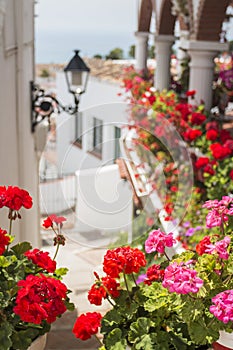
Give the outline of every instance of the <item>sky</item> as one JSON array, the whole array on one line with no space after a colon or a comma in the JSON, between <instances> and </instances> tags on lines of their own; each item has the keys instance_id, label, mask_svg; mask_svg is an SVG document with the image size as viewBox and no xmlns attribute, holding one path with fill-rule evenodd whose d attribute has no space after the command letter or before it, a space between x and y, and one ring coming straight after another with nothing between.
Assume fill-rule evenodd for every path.
<instances>
[{"instance_id":1,"label":"sky","mask_svg":"<svg viewBox=\"0 0 233 350\"><path fill-rule=\"evenodd\" d=\"M35 23L35 35L36 63L63 63L72 58L74 49L80 49L80 56L92 56L96 54L106 55L114 48L119 47L123 49L126 57L127 57L130 45L135 44L134 33L137 27L137 0L38 0L35 9L36 14Z\"/></svg>"}]
</instances>

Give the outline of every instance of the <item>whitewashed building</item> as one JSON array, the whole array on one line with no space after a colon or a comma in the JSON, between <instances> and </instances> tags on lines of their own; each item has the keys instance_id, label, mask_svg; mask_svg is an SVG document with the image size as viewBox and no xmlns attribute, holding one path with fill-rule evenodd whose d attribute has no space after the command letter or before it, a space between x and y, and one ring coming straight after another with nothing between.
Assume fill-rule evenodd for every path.
<instances>
[{"instance_id":1,"label":"whitewashed building","mask_svg":"<svg viewBox=\"0 0 233 350\"><path fill-rule=\"evenodd\" d=\"M34 78L34 0L0 0L0 112L0 161L1 165L0 176L0 185L7 185L18 186L27 190L33 198L34 205L32 209L28 210L22 210L22 219L19 225L15 222L13 231L16 236L16 240L27 240L37 247L40 243L39 236L38 185L38 160L35 148L35 143L34 136L31 132L30 116L31 112L30 87L30 83ZM1 227L8 228L7 213L4 208L0 210L1 223Z\"/></svg>"}]
</instances>

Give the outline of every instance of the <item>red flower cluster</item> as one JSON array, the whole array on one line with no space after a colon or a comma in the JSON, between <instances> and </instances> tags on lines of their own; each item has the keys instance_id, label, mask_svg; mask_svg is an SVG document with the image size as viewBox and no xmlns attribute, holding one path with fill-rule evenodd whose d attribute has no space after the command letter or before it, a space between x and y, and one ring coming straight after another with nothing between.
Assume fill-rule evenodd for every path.
<instances>
[{"instance_id":1,"label":"red flower cluster","mask_svg":"<svg viewBox=\"0 0 233 350\"><path fill-rule=\"evenodd\" d=\"M203 171L203 173L207 173L211 175L214 175L215 173L215 171L213 167L217 162L215 160L211 161L210 160L208 157L200 157L195 163L196 170L197 169L202 169Z\"/></svg>"},{"instance_id":2,"label":"red flower cluster","mask_svg":"<svg viewBox=\"0 0 233 350\"><path fill-rule=\"evenodd\" d=\"M10 241L10 237L8 236L7 235L7 231L0 228L0 256L4 253L7 245L9 245Z\"/></svg>"},{"instance_id":3,"label":"red flower cluster","mask_svg":"<svg viewBox=\"0 0 233 350\"><path fill-rule=\"evenodd\" d=\"M191 129L190 127L190 129L183 133L183 136L185 140L191 142L195 140L202 135L202 132L201 131L196 129Z\"/></svg>"},{"instance_id":4,"label":"red flower cluster","mask_svg":"<svg viewBox=\"0 0 233 350\"><path fill-rule=\"evenodd\" d=\"M190 120L191 124L196 125L200 125L206 120L206 116L203 114L199 112L193 112L191 115Z\"/></svg>"},{"instance_id":5,"label":"red flower cluster","mask_svg":"<svg viewBox=\"0 0 233 350\"><path fill-rule=\"evenodd\" d=\"M196 252L200 255L204 255L202 254L206 253L206 250L211 243L210 238L209 236L205 236L197 245L196 248Z\"/></svg>"},{"instance_id":6,"label":"red flower cluster","mask_svg":"<svg viewBox=\"0 0 233 350\"><path fill-rule=\"evenodd\" d=\"M22 321L37 324L41 324L42 321L45 320L49 323L55 322L57 316L60 315L66 311L66 307L64 301L66 299L67 287L60 281L54 278L48 277L40 273L40 276L28 275L25 280L20 280L17 285L18 285L19 289L16 299L16 305L13 310L17 315L19 315Z\"/></svg>"},{"instance_id":7,"label":"red flower cluster","mask_svg":"<svg viewBox=\"0 0 233 350\"><path fill-rule=\"evenodd\" d=\"M21 207L25 207L26 209L30 209L32 206L32 199L28 192L25 190L15 186L8 186L8 189L4 186L0 186L0 208L5 207L3 206L7 207L13 211L17 211L21 209Z\"/></svg>"},{"instance_id":8,"label":"red flower cluster","mask_svg":"<svg viewBox=\"0 0 233 350\"><path fill-rule=\"evenodd\" d=\"M141 267L146 266L146 261L144 253L138 249L127 246L123 247L116 248L112 250L108 250L104 257L103 269L106 274L113 278L118 278L120 273L130 274L134 272L134 273L138 273Z\"/></svg>"},{"instance_id":9,"label":"red flower cluster","mask_svg":"<svg viewBox=\"0 0 233 350\"><path fill-rule=\"evenodd\" d=\"M118 289L120 285L116 280L108 276L102 278L97 280L95 284L93 285L92 286L88 293L88 299L91 304L100 305L102 304L102 299L104 299L108 297L108 295L112 296L113 298L117 298L120 294Z\"/></svg>"},{"instance_id":10,"label":"red flower cluster","mask_svg":"<svg viewBox=\"0 0 233 350\"><path fill-rule=\"evenodd\" d=\"M231 155L232 151L229 147L223 145L223 146L219 143L215 143L210 146L210 149L214 158L218 160L222 160L227 157Z\"/></svg>"},{"instance_id":11,"label":"red flower cluster","mask_svg":"<svg viewBox=\"0 0 233 350\"><path fill-rule=\"evenodd\" d=\"M35 250L25 252L24 255L33 262L33 263L47 271L53 273L56 269L56 261L52 260L49 256L49 254L48 252L44 252L38 249L33 249Z\"/></svg>"},{"instance_id":12,"label":"red flower cluster","mask_svg":"<svg viewBox=\"0 0 233 350\"><path fill-rule=\"evenodd\" d=\"M147 269L146 274L147 278L144 281L145 284L150 285L151 285L153 281L163 280L164 274L164 270L160 270L160 265L158 264L154 264Z\"/></svg>"},{"instance_id":13,"label":"red flower cluster","mask_svg":"<svg viewBox=\"0 0 233 350\"><path fill-rule=\"evenodd\" d=\"M100 326L102 317L100 313L96 312L88 312L85 314L81 315L77 318L73 328L73 332L76 337L82 340L86 340L90 338L91 338L91 336L97 333Z\"/></svg>"},{"instance_id":14,"label":"red flower cluster","mask_svg":"<svg viewBox=\"0 0 233 350\"><path fill-rule=\"evenodd\" d=\"M49 216L44 220L43 225L46 229L47 228L53 227L53 223L57 224L55 225L60 225L62 226L64 221L68 220L66 218L61 216L57 216L54 214L53 214Z\"/></svg>"}]
</instances>

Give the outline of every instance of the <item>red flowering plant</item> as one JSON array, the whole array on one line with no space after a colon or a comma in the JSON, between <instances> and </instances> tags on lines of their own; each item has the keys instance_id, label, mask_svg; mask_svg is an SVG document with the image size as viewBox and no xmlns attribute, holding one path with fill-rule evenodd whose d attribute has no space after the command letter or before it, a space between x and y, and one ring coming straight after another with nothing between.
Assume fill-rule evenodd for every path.
<instances>
[{"instance_id":1,"label":"red flowering plant","mask_svg":"<svg viewBox=\"0 0 233 350\"><path fill-rule=\"evenodd\" d=\"M226 125L217 118L206 111L204 104L195 103L195 90L186 92L186 98L181 100L179 96L173 91L156 91L152 85L145 86L142 82L137 94L131 93L129 113L129 130L134 129L136 136L133 141L133 147L137 153L144 168L151 171L146 173L148 182L159 197L167 214L165 220L173 220L182 216L178 213L176 205L180 194L188 193L186 185L187 181L180 181L181 177L193 177L193 182L189 189L193 188L192 203L187 211L182 223L190 222L189 232L184 226L180 228L180 238L186 246L191 241L194 246L203 233L202 229L194 231L200 206L203 200L216 198L220 199L223 193L233 193L233 133L226 129ZM191 157L193 174L187 171L187 165L184 161L184 156L183 148L185 148ZM187 99L192 99L194 103L190 104ZM173 133L167 130L174 128ZM130 88L128 83L128 89L124 86L127 92ZM182 204L180 211L184 212ZM181 136L176 138L176 133ZM194 206L197 212L194 213Z\"/></svg>"},{"instance_id":2,"label":"red flowering plant","mask_svg":"<svg viewBox=\"0 0 233 350\"><path fill-rule=\"evenodd\" d=\"M179 245L173 232L165 233L159 228L153 229L146 238L143 250L126 246L116 248L106 251L103 262L104 278L95 273L95 282L88 292L88 298L91 304L101 305L103 299L107 299L110 304L110 309L104 316L96 312L81 315L77 318L73 330L76 337L83 340L88 339L100 331L103 336L99 350L129 349L136 350L180 350L191 349L207 350L218 340L223 331L230 333L233 331L233 253L232 229L233 219L233 197L225 196L218 200L211 200L204 203L203 210L207 210L206 222L202 224L209 230L208 235L201 240L194 251L184 250L177 253Z\"/></svg>"},{"instance_id":3,"label":"red flowering plant","mask_svg":"<svg viewBox=\"0 0 233 350\"><path fill-rule=\"evenodd\" d=\"M18 187L10 186L0 186L0 207L3 210L7 209L9 221L9 229L7 230L0 228L0 329L1 350L7 350L11 349L24 350L28 349L33 340L39 336L47 333L50 329L51 324L67 310L73 310L73 304L69 302L69 291L66 286L62 281L62 276L66 274L67 268L57 268L55 258L51 258L48 253L36 248L32 249L30 242L21 242L15 245L13 244L14 238L13 222L18 219L21 219L21 208L30 209L32 206L32 199L27 191ZM44 221L44 227L51 227L54 231L55 236L54 243L57 247L55 256L57 253L60 245L64 245L64 238L61 232L62 222L67 219L53 215Z\"/></svg>"}]
</instances>

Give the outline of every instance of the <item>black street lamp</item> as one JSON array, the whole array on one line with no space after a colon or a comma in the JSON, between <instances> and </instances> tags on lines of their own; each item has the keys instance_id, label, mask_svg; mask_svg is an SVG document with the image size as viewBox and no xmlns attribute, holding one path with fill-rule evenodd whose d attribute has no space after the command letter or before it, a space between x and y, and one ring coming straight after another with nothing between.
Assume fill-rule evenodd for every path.
<instances>
[{"instance_id":1,"label":"black street lamp","mask_svg":"<svg viewBox=\"0 0 233 350\"><path fill-rule=\"evenodd\" d=\"M80 97L86 90L90 69L85 63L79 55L79 51L75 49L75 54L68 64L64 69L68 90L73 95L74 101L74 105L64 105L52 94L47 93L36 84L34 82L30 82L31 100L31 131L34 132L37 125L46 118L48 118L49 123L51 114L55 111L59 112L64 111L72 115L77 113L79 105Z\"/></svg>"}]
</instances>

